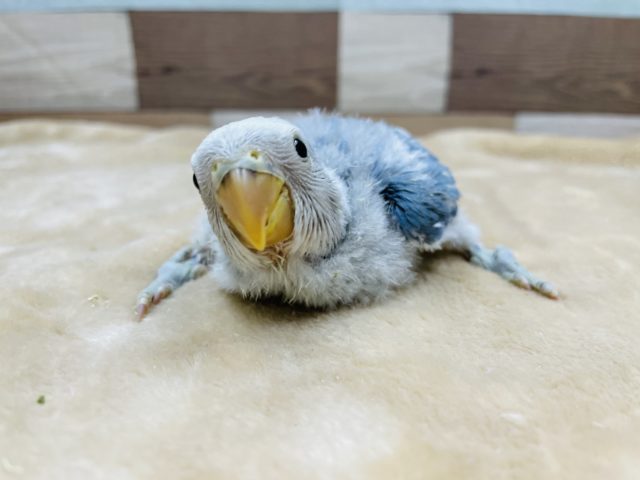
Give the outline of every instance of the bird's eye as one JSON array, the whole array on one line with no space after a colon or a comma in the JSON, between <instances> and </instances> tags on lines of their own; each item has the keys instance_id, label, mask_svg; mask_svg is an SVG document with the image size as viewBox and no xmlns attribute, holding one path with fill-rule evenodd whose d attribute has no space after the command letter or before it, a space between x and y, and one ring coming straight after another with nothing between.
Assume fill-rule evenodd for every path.
<instances>
[{"instance_id":1,"label":"bird's eye","mask_svg":"<svg viewBox=\"0 0 640 480\"><path fill-rule=\"evenodd\" d=\"M296 138L294 140L294 146L298 155L302 158L306 158L307 156L307 149L305 144L300 140Z\"/></svg>"},{"instance_id":2,"label":"bird's eye","mask_svg":"<svg viewBox=\"0 0 640 480\"><path fill-rule=\"evenodd\" d=\"M195 174L193 174L193 182L194 186L198 189L199 192L200 188Z\"/></svg>"}]
</instances>

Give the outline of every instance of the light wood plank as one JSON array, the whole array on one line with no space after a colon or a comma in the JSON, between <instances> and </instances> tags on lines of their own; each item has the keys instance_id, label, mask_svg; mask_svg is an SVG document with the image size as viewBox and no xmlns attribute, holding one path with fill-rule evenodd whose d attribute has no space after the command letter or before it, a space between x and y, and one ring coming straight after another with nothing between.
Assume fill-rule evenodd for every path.
<instances>
[{"instance_id":1,"label":"light wood plank","mask_svg":"<svg viewBox=\"0 0 640 480\"><path fill-rule=\"evenodd\" d=\"M211 115L212 123L215 128L225 125L232 122L255 116L272 117L278 117L289 120L304 112L304 110L255 110L233 109L221 109L219 110L214 110Z\"/></svg>"},{"instance_id":2,"label":"light wood plank","mask_svg":"<svg viewBox=\"0 0 640 480\"><path fill-rule=\"evenodd\" d=\"M445 15L407 15L346 12L340 15L339 104L341 109L366 113L383 112L433 112L442 111L445 102L448 72L450 18Z\"/></svg>"},{"instance_id":3,"label":"light wood plank","mask_svg":"<svg viewBox=\"0 0 640 480\"><path fill-rule=\"evenodd\" d=\"M515 116L515 129L519 132L525 133L548 134L567 136L611 138L635 136L640 136L640 116L634 115L595 114L521 113Z\"/></svg>"},{"instance_id":4,"label":"light wood plank","mask_svg":"<svg viewBox=\"0 0 640 480\"><path fill-rule=\"evenodd\" d=\"M270 116L279 116L286 119L296 115L299 111L289 110L217 110L210 113L194 111L156 110L146 110L137 112L67 112L63 113L41 112L0 112L0 122L31 118L41 118L97 121L161 127L181 125L190 125L218 127L230 122L257 115ZM415 135L425 135L436 131L455 128L484 128L513 130L513 117L509 115L467 114L445 114L411 115L395 114L372 115L372 118L384 120L391 124L405 128Z\"/></svg>"},{"instance_id":5,"label":"light wood plank","mask_svg":"<svg viewBox=\"0 0 640 480\"><path fill-rule=\"evenodd\" d=\"M514 123L512 115L490 114L443 114L421 115L391 114L374 115L374 117L404 128L416 136L423 136L438 131L451 129L466 128L498 129L503 130L513 130Z\"/></svg>"},{"instance_id":6,"label":"light wood plank","mask_svg":"<svg viewBox=\"0 0 640 480\"><path fill-rule=\"evenodd\" d=\"M365 116L378 120L383 120L390 124L405 128L414 135L421 136L441 130L461 128L479 128L509 130L514 130L514 119L512 115L498 114L480 114L476 113L464 114L414 114L392 113L382 113ZM219 127L231 122L241 120L253 116L274 116L289 120L304 112L300 110L242 110L214 110L211 115L214 128ZM344 112L345 115L356 115L366 117L355 112Z\"/></svg>"},{"instance_id":7,"label":"light wood plank","mask_svg":"<svg viewBox=\"0 0 640 480\"><path fill-rule=\"evenodd\" d=\"M102 13L46 14L0 14L0 106L0 110L93 110L98 109L129 110L137 108L137 97L133 55L127 16L123 13Z\"/></svg>"}]
</instances>

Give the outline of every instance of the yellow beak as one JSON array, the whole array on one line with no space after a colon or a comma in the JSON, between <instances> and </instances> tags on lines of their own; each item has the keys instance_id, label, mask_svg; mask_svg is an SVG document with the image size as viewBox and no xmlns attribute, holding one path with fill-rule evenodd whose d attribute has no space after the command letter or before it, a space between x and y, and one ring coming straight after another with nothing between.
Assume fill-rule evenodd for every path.
<instances>
[{"instance_id":1,"label":"yellow beak","mask_svg":"<svg viewBox=\"0 0 640 480\"><path fill-rule=\"evenodd\" d=\"M225 175L216 193L216 198L224 213L227 221L230 226L238 236L248 247L261 251L284 240L290 236L293 230L294 214L293 204L288 189L282 179L265 172L257 172L243 168L235 168Z\"/></svg>"}]
</instances>

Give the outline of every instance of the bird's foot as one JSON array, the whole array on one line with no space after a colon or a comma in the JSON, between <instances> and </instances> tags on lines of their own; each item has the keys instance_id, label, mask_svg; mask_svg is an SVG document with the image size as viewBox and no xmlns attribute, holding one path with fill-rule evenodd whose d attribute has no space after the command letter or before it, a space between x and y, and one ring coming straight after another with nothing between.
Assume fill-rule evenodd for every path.
<instances>
[{"instance_id":1,"label":"bird's foot","mask_svg":"<svg viewBox=\"0 0 640 480\"><path fill-rule=\"evenodd\" d=\"M153 306L159 303L186 282L196 279L207 273L212 262L212 253L210 247L206 246L198 248L188 246L181 249L160 267L154 280L139 294L135 311L138 319L144 318Z\"/></svg>"},{"instance_id":2,"label":"bird's foot","mask_svg":"<svg viewBox=\"0 0 640 480\"><path fill-rule=\"evenodd\" d=\"M500 246L493 250L488 249L480 245L476 245L472 247L470 252L471 256L470 261L475 264L495 273L519 287L524 289L533 290L551 299L558 299L559 293L553 284L539 279L521 265L508 248Z\"/></svg>"}]
</instances>

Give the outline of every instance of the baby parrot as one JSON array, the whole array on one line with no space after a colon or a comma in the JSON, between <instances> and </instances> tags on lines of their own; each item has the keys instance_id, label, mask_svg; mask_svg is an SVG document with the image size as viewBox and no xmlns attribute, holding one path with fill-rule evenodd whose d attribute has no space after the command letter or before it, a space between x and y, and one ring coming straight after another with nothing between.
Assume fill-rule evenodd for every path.
<instances>
[{"instance_id":1,"label":"baby parrot","mask_svg":"<svg viewBox=\"0 0 640 480\"><path fill-rule=\"evenodd\" d=\"M507 248L488 249L481 244L478 230L458 209L460 195L450 171L404 129L366 119L344 117L313 110L290 122L279 118L253 117L217 128L207 136L192 156L193 182L203 202L207 217L192 243L179 251L160 268L154 281L138 295L137 314L141 318L156 304L186 282L211 271L221 288L251 299L276 297L286 302L321 308L373 301L412 281L419 254L444 249L459 252L481 267L494 272L520 287L534 290L550 298L557 298L558 293L550 283L540 280L521 266Z\"/></svg>"}]
</instances>

